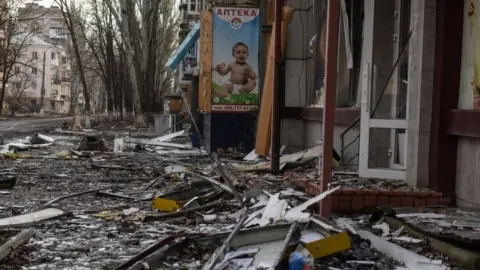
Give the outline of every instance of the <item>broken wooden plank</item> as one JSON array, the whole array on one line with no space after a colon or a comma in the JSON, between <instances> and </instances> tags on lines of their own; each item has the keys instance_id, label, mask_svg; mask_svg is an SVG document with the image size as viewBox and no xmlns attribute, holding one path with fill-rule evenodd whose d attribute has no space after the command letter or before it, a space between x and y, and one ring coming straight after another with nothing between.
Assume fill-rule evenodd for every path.
<instances>
[{"instance_id":1,"label":"broken wooden plank","mask_svg":"<svg viewBox=\"0 0 480 270\"><path fill-rule=\"evenodd\" d=\"M266 70L264 78L260 111L258 119L257 130L255 145L255 153L259 155L268 156L270 147L271 119L273 89L274 79L274 65L275 31L275 24L272 27L272 34L270 34L270 38L268 50L268 55L267 59Z\"/></svg>"},{"instance_id":2,"label":"broken wooden plank","mask_svg":"<svg viewBox=\"0 0 480 270\"><path fill-rule=\"evenodd\" d=\"M30 213L0 219L0 227L8 227L23 226L28 225L39 222L48 220L54 218L59 217L68 213L58 208L47 208L41 210Z\"/></svg>"},{"instance_id":3,"label":"broken wooden plank","mask_svg":"<svg viewBox=\"0 0 480 270\"><path fill-rule=\"evenodd\" d=\"M255 147L255 153L259 155L267 156L269 155L270 145L272 109L272 102L274 82L275 78L274 69L275 64L274 60L275 36L275 24L273 24L270 37L267 36L268 47L267 56L267 62L261 103L259 118L257 127L263 127L261 128L257 128L256 142ZM287 32L288 24L292 21L293 13L293 8L285 6L282 10L281 35L281 49L283 56L287 37Z\"/></svg>"},{"instance_id":4,"label":"broken wooden plank","mask_svg":"<svg viewBox=\"0 0 480 270\"><path fill-rule=\"evenodd\" d=\"M0 247L0 262L7 258L11 252L12 252L20 246L28 242L29 239L35 235L34 229L30 228L22 231L10 239Z\"/></svg>"}]
</instances>

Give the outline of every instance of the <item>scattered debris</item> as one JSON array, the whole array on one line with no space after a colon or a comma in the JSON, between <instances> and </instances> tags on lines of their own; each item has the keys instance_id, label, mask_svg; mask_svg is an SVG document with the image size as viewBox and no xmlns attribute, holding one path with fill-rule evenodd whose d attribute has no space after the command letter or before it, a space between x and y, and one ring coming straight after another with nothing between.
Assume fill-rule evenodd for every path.
<instances>
[{"instance_id":1,"label":"scattered debris","mask_svg":"<svg viewBox=\"0 0 480 270\"><path fill-rule=\"evenodd\" d=\"M97 151L104 152L106 149L103 139L99 136L84 136L78 148L78 151Z\"/></svg>"},{"instance_id":2,"label":"scattered debris","mask_svg":"<svg viewBox=\"0 0 480 270\"><path fill-rule=\"evenodd\" d=\"M360 227L351 219L345 217L336 219L338 226L315 215L316 205L341 187L351 186L351 182L377 185L372 181L343 181L353 175L337 173L331 188L310 199L304 191L295 189L284 177L269 174L269 157L259 157L252 152L246 157L235 149L226 149L210 156L204 149L192 149L199 146L185 130L158 137L148 130L136 130L121 124L119 128L108 127L103 130L56 130L47 136L39 133L25 139L9 139L2 148L4 166L0 170L0 186L3 190L0 197L0 240L4 240L1 233L25 226L36 233L16 251L14 264L19 269L271 269L299 263L312 269L392 269L403 266L411 267L398 258L385 255L385 251L363 239L366 228ZM283 153L286 148L282 147L281 165L284 171L305 171L305 178L314 181L315 161L322 157L321 146L294 153ZM397 248L409 245L426 245L425 238L407 234L402 230L394 230L382 213L374 225L369 224L368 229L382 236L381 240ZM447 219L437 215L415 215L417 220L436 224L445 230L469 225L474 218L443 223ZM420 255L415 258L417 265L446 266L435 259L427 261ZM414 216L403 215L402 220L412 220Z\"/></svg>"},{"instance_id":3,"label":"scattered debris","mask_svg":"<svg viewBox=\"0 0 480 270\"><path fill-rule=\"evenodd\" d=\"M49 144L54 143L54 139L45 135L43 135L39 133L35 133L30 139L30 144L34 145L37 144Z\"/></svg>"},{"instance_id":4,"label":"scattered debris","mask_svg":"<svg viewBox=\"0 0 480 270\"><path fill-rule=\"evenodd\" d=\"M383 252L389 256L401 262L406 265L409 269L414 270L422 270L426 269L437 270L445 270L448 268L442 264L442 261L435 260L431 260L425 257L394 244L389 242L386 240L379 237L368 231L360 230L358 232L361 237L365 239L370 241L375 248Z\"/></svg>"},{"instance_id":5,"label":"scattered debris","mask_svg":"<svg viewBox=\"0 0 480 270\"><path fill-rule=\"evenodd\" d=\"M13 251L20 246L26 243L30 238L34 236L34 230L31 228L27 229L25 229L2 245L0 247L0 262L1 262Z\"/></svg>"},{"instance_id":6,"label":"scattered debris","mask_svg":"<svg viewBox=\"0 0 480 270\"><path fill-rule=\"evenodd\" d=\"M6 175L4 176L0 176L0 189L12 189L15 185L17 180L17 176L15 175Z\"/></svg>"},{"instance_id":7,"label":"scattered debris","mask_svg":"<svg viewBox=\"0 0 480 270\"><path fill-rule=\"evenodd\" d=\"M49 206L61 200L74 197L97 192L111 188L109 187L104 187L106 188L101 188L92 190L84 191L72 194L67 195L57 198L54 199L44 204L44 207Z\"/></svg>"}]
</instances>

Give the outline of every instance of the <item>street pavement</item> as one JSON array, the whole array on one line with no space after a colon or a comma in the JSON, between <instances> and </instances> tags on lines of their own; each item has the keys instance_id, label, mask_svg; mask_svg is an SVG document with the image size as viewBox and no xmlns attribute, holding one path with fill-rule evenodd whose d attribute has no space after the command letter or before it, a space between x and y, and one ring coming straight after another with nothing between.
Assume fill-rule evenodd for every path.
<instances>
[{"instance_id":1,"label":"street pavement","mask_svg":"<svg viewBox=\"0 0 480 270\"><path fill-rule=\"evenodd\" d=\"M13 133L25 133L39 131L44 129L56 127L60 127L64 121L68 121L72 120L72 117L47 117L37 118L31 117L33 118L15 118L3 120L0 120L0 135L7 135Z\"/></svg>"}]
</instances>

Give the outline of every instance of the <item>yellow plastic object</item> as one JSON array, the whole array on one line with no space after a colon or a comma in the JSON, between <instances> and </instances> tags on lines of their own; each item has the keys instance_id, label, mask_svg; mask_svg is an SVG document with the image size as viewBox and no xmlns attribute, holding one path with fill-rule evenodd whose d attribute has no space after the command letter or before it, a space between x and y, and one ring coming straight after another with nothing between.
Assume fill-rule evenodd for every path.
<instances>
[{"instance_id":1,"label":"yellow plastic object","mask_svg":"<svg viewBox=\"0 0 480 270\"><path fill-rule=\"evenodd\" d=\"M29 157L30 156L26 155L15 153L5 153L1 155L6 159L14 160L19 159L21 159Z\"/></svg>"},{"instance_id":2,"label":"yellow plastic object","mask_svg":"<svg viewBox=\"0 0 480 270\"><path fill-rule=\"evenodd\" d=\"M163 211L168 212L172 212L178 210L180 207L176 201L166 199L158 197L157 197L152 200L152 206L157 209Z\"/></svg>"},{"instance_id":3,"label":"yellow plastic object","mask_svg":"<svg viewBox=\"0 0 480 270\"><path fill-rule=\"evenodd\" d=\"M317 259L339 252L349 249L351 246L350 238L346 232L342 232L326 236L325 238L307 243L303 243L304 247L310 252L314 259Z\"/></svg>"}]
</instances>

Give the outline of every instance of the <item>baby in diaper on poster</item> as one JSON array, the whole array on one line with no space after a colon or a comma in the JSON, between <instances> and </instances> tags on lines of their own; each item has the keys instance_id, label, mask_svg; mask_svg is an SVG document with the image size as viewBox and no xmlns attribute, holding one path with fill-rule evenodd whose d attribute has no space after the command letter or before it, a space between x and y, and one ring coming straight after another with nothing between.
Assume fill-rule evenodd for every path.
<instances>
[{"instance_id":1,"label":"baby in diaper on poster","mask_svg":"<svg viewBox=\"0 0 480 270\"><path fill-rule=\"evenodd\" d=\"M215 96L219 97L223 97L227 96L232 93L235 94L245 94L249 93L254 90L257 84L257 74L253 70L251 66L246 62L249 55L249 50L247 45L242 42L238 42L233 46L232 51L232 56L234 57L234 61L228 64L218 64L215 68L219 75L224 76L230 73L230 77L229 82L222 85L221 90L215 91Z\"/></svg>"}]
</instances>

